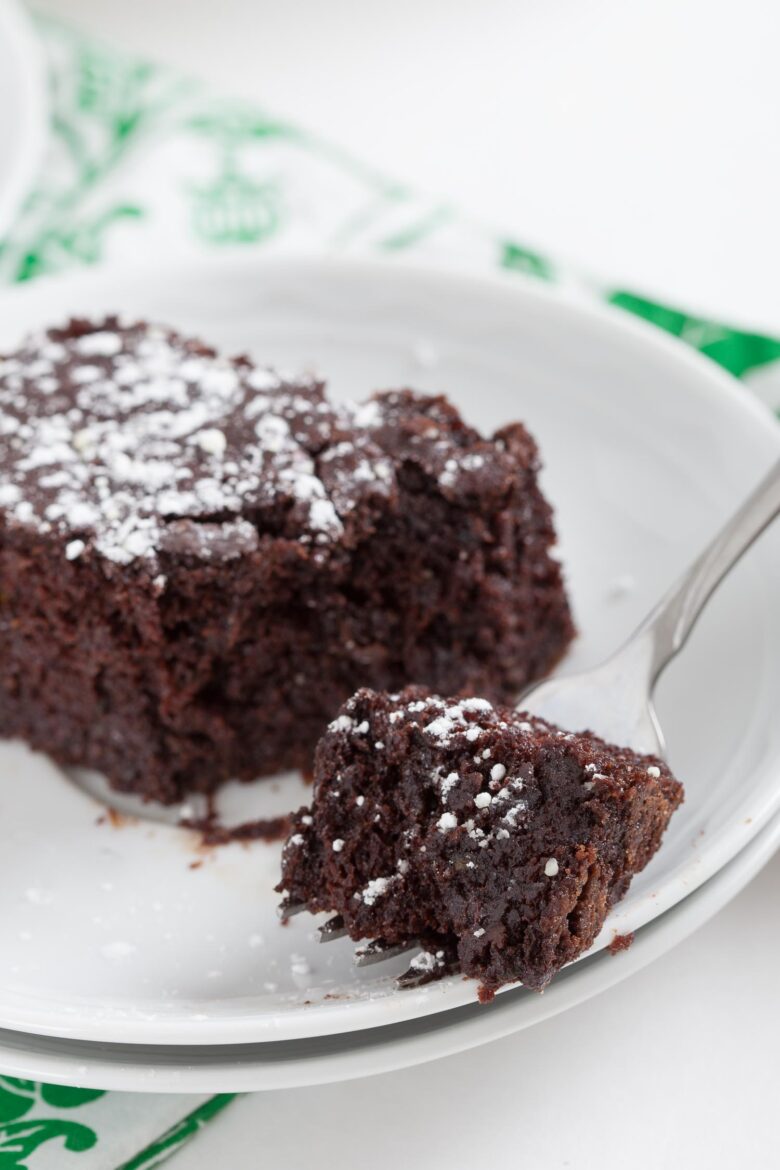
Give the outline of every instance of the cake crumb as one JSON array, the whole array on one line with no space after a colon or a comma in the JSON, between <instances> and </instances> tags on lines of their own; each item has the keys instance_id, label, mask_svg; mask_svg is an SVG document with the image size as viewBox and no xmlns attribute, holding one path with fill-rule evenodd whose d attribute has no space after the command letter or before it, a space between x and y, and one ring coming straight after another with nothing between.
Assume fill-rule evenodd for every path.
<instances>
[{"instance_id":1,"label":"cake crumb","mask_svg":"<svg viewBox=\"0 0 780 1170\"><path fill-rule=\"evenodd\" d=\"M634 941L634 932L629 932L625 934L615 934L612 940L608 945L607 949L612 956L628 949Z\"/></svg>"}]
</instances>

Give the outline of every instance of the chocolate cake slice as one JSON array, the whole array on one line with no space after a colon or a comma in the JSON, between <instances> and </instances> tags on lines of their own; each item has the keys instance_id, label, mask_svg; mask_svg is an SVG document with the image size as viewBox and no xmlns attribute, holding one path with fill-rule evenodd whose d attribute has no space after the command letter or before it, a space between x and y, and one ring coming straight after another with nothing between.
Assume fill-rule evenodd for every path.
<instances>
[{"instance_id":1,"label":"chocolate cake slice","mask_svg":"<svg viewBox=\"0 0 780 1170\"><path fill-rule=\"evenodd\" d=\"M288 767L309 767L316 740L343 701L361 684L387 690L416 681L447 692L467 688L504 700L555 664L573 634L558 563L549 555L554 539L551 512L537 485L538 457L534 441L518 423L484 440L446 400L405 391L381 393L363 405L333 405L316 378L287 379L164 328L110 318L93 323L81 320L30 338L0 365L0 735L22 737L60 762L99 768L118 788L170 802L190 790L209 791L230 776L247 779Z\"/></svg>"},{"instance_id":2,"label":"chocolate cake slice","mask_svg":"<svg viewBox=\"0 0 780 1170\"><path fill-rule=\"evenodd\" d=\"M339 914L353 940L378 939L389 945L420 941L425 949L416 962L419 971L433 973L455 957L462 972L480 981L480 998L490 999L501 985L517 981L541 990L557 971L592 945L611 906L624 895L632 879L651 859L684 792L662 760L608 744L589 733L572 734L509 707L495 706L483 698L443 699L415 687L391 695L362 690L346 703L317 746L313 805L297 812L283 854L281 890L293 905Z\"/></svg>"}]
</instances>

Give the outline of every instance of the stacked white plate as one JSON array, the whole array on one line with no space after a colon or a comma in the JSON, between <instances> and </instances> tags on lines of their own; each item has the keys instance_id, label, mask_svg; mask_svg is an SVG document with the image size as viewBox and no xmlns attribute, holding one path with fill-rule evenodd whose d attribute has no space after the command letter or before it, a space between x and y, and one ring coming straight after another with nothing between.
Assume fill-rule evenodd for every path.
<instances>
[{"instance_id":1,"label":"stacked white plate","mask_svg":"<svg viewBox=\"0 0 780 1170\"><path fill-rule=\"evenodd\" d=\"M303 914L282 928L276 916L279 846L258 843L203 850L194 835L163 819L101 818L102 805L47 761L14 744L0 745L0 938L0 1068L17 1076L127 1089L215 1091L300 1085L400 1067L494 1039L563 1010L622 978L685 936L730 898L770 856L780 835L780 724L775 711L780 685L780 530L769 531L716 595L687 648L661 683L658 708L668 737L670 762L688 791L660 852L614 912L590 956L563 973L543 996L510 989L487 1008L475 1004L475 985L454 976L418 991L397 991L393 981L402 960L357 971L348 939L320 946L314 920ZM471 423L486 431L520 417L537 437L545 460L544 488L556 507L561 545L580 635L562 670L593 664L623 639L780 453L780 429L747 390L681 344L616 312L571 303L557 292L524 279L473 279L367 263L246 260L185 269L96 274L38 283L0 298L0 348L13 345L26 330L68 317L119 311L193 330L230 351L248 351L261 362L295 370L315 366L327 375L334 396L364 397L375 388L403 385L448 394ZM226 789L221 812L227 823L279 813L306 801L308 792L297 776ZM603 952L615 933L637 932L632 949L614 959Z\"/></svg>"},{"instance_id":2,"label":"stacked white plate","mask_svg":"<svg viewBox=\"0 0 780 1170\"><path fill-rule=\"evenodd\" d=\"M0 244L33 181L40 162L45 138L46 115L45 80L40 48L23 9L13 0L0 0Z\"/></svg>"}]
</instances>

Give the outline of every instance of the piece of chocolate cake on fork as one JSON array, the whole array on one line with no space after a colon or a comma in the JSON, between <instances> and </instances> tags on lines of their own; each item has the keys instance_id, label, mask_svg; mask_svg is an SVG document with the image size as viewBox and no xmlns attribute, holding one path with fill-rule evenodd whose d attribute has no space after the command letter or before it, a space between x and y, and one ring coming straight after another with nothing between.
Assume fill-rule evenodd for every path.
<instances>
[{"instance_id":1,"label":"piece of chocolate cake on fork","mask_svg":"<svg viewBox=\"0 0 780 1170\"><path fill-rule=\"evenodd\" d=\"M481 998L489 1000L500 986L517 981L541 990L558 970L591 946L610 911L654 854L684 791L661 759L611 745L589 733L572 734L533 716L477 698L443 700L416 687L394 695L361 690L346 704L317 746L313 803L295 815L284 851L280 891L286 895L283 914L303 908L338 916L323 928L325 938L346 932L355 940L373 940L363 954L372 960L413 946L422 947L403 982L420 983L455 966L479 981Z\"/></svg>"}]
</instances>

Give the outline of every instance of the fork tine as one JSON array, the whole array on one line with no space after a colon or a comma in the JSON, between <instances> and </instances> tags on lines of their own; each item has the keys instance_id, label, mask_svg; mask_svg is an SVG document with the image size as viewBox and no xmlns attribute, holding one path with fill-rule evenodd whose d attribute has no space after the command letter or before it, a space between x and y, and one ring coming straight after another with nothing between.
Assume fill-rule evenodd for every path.
<instances>
[{"instance_id":1,"label":"fork tine","mask_svg":"<svg viewBox=\"0 0 780 1170\"><path fill-rule=\"evenodd\" d=\"M413 940L401 943L391 944L379 938L368 942L357 948L355 952L355 965L359 967L366 967L387 960L415 949L419 944Z\"/></svg>"},{"instance_id":2,"label":"fork tine","mask_svg":"<svg viewBox=\"0 0 780 1170\"><path fill-rule=\"evenodd\" d=\"M395 978L395 985L402 990L420 987L431 981L432 977L430 972L424 972L410 966L405 972Z\"/></svg>"},{"instance_id":3,"label":"fork tine","mask_svg":"<svg viewBox=\"0 0 780 1170\"><path fill-rule=\"evenodd\" d=\"M400 989L410 989L420 987L428 983L436 981L446 975L453 974L460 969L455 955L440 951L433 955L429 952L423 951L412 962L407 970L396 978L396 986Z\"/></svg>"},{"instance_id":4,"label":"fork tine","mask_svg":"<svg viewBox=\"0 0 780 1170\"><path fill-rule=\"evenodd\" d=\"M319 928L319 941L323 943L333 941L346 936L348 933L343 917L338 914L331 918Z\"/></svg>"},{"instance_id":5,"label":"fork tine","mask_svg":"<svg viewBox=\"0 0 780 1170\"><path fill-rule=\"evenodd\" d=\"M305 902L295 901L289 898L285 898L279 905L277 909L278 916L282 922L286 922L290 918L302 912L307 908Z\"/></svg>"}]
</instances>

